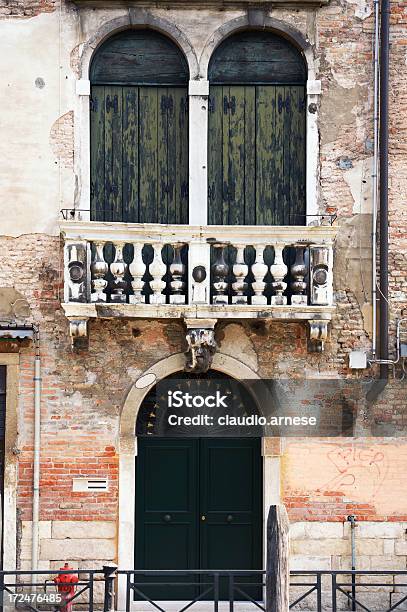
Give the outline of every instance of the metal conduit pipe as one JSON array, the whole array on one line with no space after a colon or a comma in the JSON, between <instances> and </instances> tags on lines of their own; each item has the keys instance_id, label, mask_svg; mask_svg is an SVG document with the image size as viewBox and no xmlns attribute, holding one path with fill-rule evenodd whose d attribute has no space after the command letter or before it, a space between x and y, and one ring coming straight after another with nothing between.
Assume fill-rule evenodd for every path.
<instances>
[{"instance_id":1,"label":"metal conduit pipe","mask_svg":"<svg viewBox=\"0 0 407 612\"><path fill-rule=\"evenodd\" d=\"M33 489L32 512L32 540L31 563L31 569L38 570L39 534L39 518L40 496L40 455L41 433L41 367L40 344L40 334L38 325L33 325L35 346L34 377L34 442L33 465Z\"/></svg>"}]
</instances>

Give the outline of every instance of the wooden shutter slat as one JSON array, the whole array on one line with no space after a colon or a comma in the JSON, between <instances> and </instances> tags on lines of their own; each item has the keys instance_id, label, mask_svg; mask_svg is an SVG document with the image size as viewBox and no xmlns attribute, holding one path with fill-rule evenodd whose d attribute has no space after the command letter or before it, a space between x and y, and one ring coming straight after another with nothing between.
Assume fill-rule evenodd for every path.
<instances>
[{"instance_id":1,"label":"wooden shutter slat","mask_svg":"<svg viewBox=\"0 0 407 612\"><path fill-rule=\"evenodd\" d=\"M125 87L123 90L123 193L123 221L128 222L139 222L139 175L138 169L139 137L138 138L139 129L138 88L132 87Z\"/></svg>"},{"instance_id":2,"label":"wooden shutter slat","mask_svg":"<svg viewBox=\"0 0 407 612\"><path fill-rule=\"evenodd\" d=\"M223 120L222 125L222 204L222 208L221 223L225 225L229 225L229 209L230 205L229 182L230 173L229 170L229 141L230 119L228 108L230 100L230 90L229 86L223 87L223 106L217 111L222 113Z\"/></svg>"},{"instance_id":3,"label":"wooden shutter slat","mask_svg":"<svg viewBox=\"0 0 407 612\"><path fill-rule=\"evenodd\" d=\"M157 88L141 87L139 101L140 123L140 149L139 153L140 183L139 191L140 205L140 222L157 222L157 174L158 170L157 159L157 135L158 127L157 114L158 110L157 99Z\"/></svg>"},{"instance_id":4,"label":"wooden shutter slat","mask_svg":"<svg viewBox=\"0 0 407 612\"><path fill-rule=\"evenodd\" d=\"M157 91L158 98L157 107L157 189L157 221L166 223L168 218L168 160L167 156L168 142L168 105L169 101L167 88L158 88Z\"/></svg>"},{"instance_id":5,"label":"wooden shutter slat","mask_svg":"<svg viewBox=\"0 0 407 612\"><path fill-rule=\"evenodd\" d=\"M256 94L254 86L245 86L244 90L245 94L245 112L244 131L245 153L245 201L244 224L255 225L256 221L256 140L255 126L256 106Z\"/></svg>"},{"instance_id":6,"label":"wooden shutter slat","mask_svg":"<svg viewBox=\"0 0 407 612\"><path fill-rule=\"evenodd\" d=\"M105 87L105 220L110 221L120 221L122 218L122 91L120 87Z\"/></svg>"},{"instance_id":7,"label":"wooden shutter slat","mask_svg":"<svg viewBox=\"0 0 407 612\"><path fill-rule=\"evenodd\" d=\"M104 86L92 86L90 105L90 130L91 138L90 143L91 165L91 219L105 220L104 214L105 210L105 149L104 145L105 139L104 135L105 125L105 90Z\"/></svg>"},{"instance_id":8,"label":"wooden shutter slat","mask_svg":"<svg viewBox=\"0 0 407 612\"><path fill-rule=\"evenodd\" d=\"M292 217L290 221L291 224L302 224L306 222L305 215L305 174L306 166L305 137L305 88L301 86L292 87L292 130L293 134L290 143L291 172L290 177L290 196Z\"/></svg>"},{"instance_id":9,"label":"wooden shutter slat","mask_svg":"<svg viewBox=\"0 0 407 612\"><path fill-rule=\"evenodd\" d=\"M275 182L270 186L270 176L276 176L275 172L276 166L279 162L276 158L276 152L273 148L273 107L274 99L270 94L274 90L269 90L264 86L257 86L256 115L256 146L257 150L256 161L257 199L256 197L256 218L258 224L274 224L274 218L273 212L276 189Z\"/></svg>"},{"instance_id":10,"label":"wooden shutter slat","mask_svg":"<svg viewBox=\"0 0 407 612\"><path fill-rule=\"evenodd\" d=\"M231 86L229 92L229 101L230 103L229 114L229 196L230 202L229 207L228 224L235 225L244 223L244 213L245 203L244 199L245 163L245 143L244 139L245 129L245 95L244 87L240 86Z\"/></svg>"},{"instance_id":11,"label":"wooden shutter slat","mask_svg":"<svg viewBox=\"0 0 407 612\"><path fill-rule=\"evenodd\" d=\"M169 175L170 191L169 196L170 200L169 205L169 222L173 222L179 224L187 222L188 216L188 118L187 110L188 98L186 89L175 88L169 91L173 102L172 108L168 110L168 153Z\"/></svg>"},{"instance_id":12,"label":"wooden shutter slat","mask_svg":"<svg viewBox=\"0 0 407 612\"><path fill-rule=\"evenodd\" d=\"M223 191L223 149L222 145L223 139L223 86L214 86L210 88L208 124L208 223L218 225L223 223L222 209Z\"/></svg>"}]
</instances>

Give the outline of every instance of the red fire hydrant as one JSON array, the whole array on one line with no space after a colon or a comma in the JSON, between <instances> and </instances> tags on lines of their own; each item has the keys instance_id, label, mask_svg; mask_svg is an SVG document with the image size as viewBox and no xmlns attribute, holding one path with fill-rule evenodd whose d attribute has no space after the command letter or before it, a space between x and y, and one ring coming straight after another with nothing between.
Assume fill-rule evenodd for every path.
<instances>
[{"instance_id":1,"label":"red fire hydrant","mask_svg":"<svg viewBox=\"0 0 407 612\"><path fill-rule=\"evenodd\" d=\"M78 581L78 577L76 574L64 573L65 574L60 574L53 580L57 586L58 592L62 598L62 603L70 599L74 596L75 592L76 584ZM61 612L72 612L73 608L73 604L70 602L61 608ZM60 568L60 570L73 570L66 561L63 567Z\"/></svg>"}]
</instances>

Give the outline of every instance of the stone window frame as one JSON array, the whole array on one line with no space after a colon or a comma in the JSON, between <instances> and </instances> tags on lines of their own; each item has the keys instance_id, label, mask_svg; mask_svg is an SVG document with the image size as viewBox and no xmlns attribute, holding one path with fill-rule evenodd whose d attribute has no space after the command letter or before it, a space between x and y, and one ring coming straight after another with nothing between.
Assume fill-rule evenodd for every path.
<instances>
[{"instance_id":1,"label":"stone window frame","mask_svg":"<svg viewBox=\"0 0 407 612\"><path fill-rule=\"evenodd\" d=\"M168 37L183 51L189 67L190 77L188 88L189 100L189 225L207 225L208 198L207 193L208 115L209 82L207 78L209 61L214 51L223 40L235 32L246 29L267 29L283 36L292 42L303 54L308 70L306 89L307 94L306 115L306 203L307 225L315 224L319 210L320 193L319 182L319 142L318 121L319 99L321 92L321 82L316 79L314 53L310 42L296 29L287 23L268 16L261 10L249 10L246 15L230 20L214 31L208 39L199 59L187 37L174 23L154 15L148 11L139 9L130 9L127 15L107 21L88 41L81 46L78 79L76 83L76 93L74 135L74 168L78 183L75 204L75 208L85 211L80 215L83 220L90 220L90 115L89 102L90 90L89 69L94 52L108 37L127 28L143 26L157 30ZM197 142L201 143L199 147L193 145Z\"/></svg>"}]
</instances>

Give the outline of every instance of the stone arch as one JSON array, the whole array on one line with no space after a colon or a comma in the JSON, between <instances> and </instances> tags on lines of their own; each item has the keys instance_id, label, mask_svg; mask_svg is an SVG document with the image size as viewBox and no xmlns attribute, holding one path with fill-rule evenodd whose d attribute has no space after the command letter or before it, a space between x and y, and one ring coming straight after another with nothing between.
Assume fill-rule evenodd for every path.
<instances>
[{"instance_id":1,"label":"stone arch","mask_svg":"<svg viewBox=\"0 0 407 612\"><path fill-rule=\"evenodd\" d=\"M184 54L189 67L190 79L198 79L199 69L197 58L194 50L186 35L173 23L168 20L162 18L151 14L149 11L141 9L129 9L127 14L105 22L82 47L80 55L79 72L79 78L88 80L91 61L94 53L103 42L112 35L129 28L147 27L156 30L166 36L176 44Z\"/></svg>"},{"instance_id":2,"label":"stone arch","mask_svg":"<svg viewBox=\"0 0 407 612\"><path fill-rule=\"evenodd\" d=\"M120 452L130 453L134 454L136 451L136 443L135 432L138 413L143 400L157 381L178 371L182 371L185 365L185 357L184 353L177 353L155 363L137 379L127 395L121 414L120 421ZM237 359L228 355L217 352L214 356L211 368L237 379L246 380L260 380L259 375L249 367Z\"/></svg>"},{"instance_id":3,"label":"stone arch","mask_svg":"<svg viewBox=\"0 0 407 612\"><path fill-rule=\"evenodd\" d=\"M133 384L127 396L122 409L120 420L119 462L119 510L117 559L120 569L128 569L133 567L133 546L128 544L134 542L135 534L134 518L135 514L135 457L137 450L135 430L138 413L144 398L157 381L176 372L184 369L186 358L184 353L176 353L155 363L142 374ZM267 456L263 451L264 518L268 507L271 503L280 503L280 458L273 456ZM232 377L243 380L262 380L257 372L235 358L225 354L218 352L214 355L211 367ZM126 576L120 575L118 582L118 609L124 609L126 598ZM266 486L267 479L271 480Z\"/></svg>"},{"instance_id":4,"label":"stone arch","mask_svg":"<svg viewBox=\"0 0 407 612\"><path fill-rule=\"evenodd\" d=\"M214 51L222 41L231 35L241 30L248 29L267 29L276 33L287 39L302 52L308 68L308 80L315 80L314 57L313 50L310 41L304 37L302 33L292 26L285 22L268 16L262 11L248 11L246 15L236 18L225 23L217 29L207 41L201 54L199 62L201 78L207 79L209 62Z\"/></svg>"}]
</instances>

